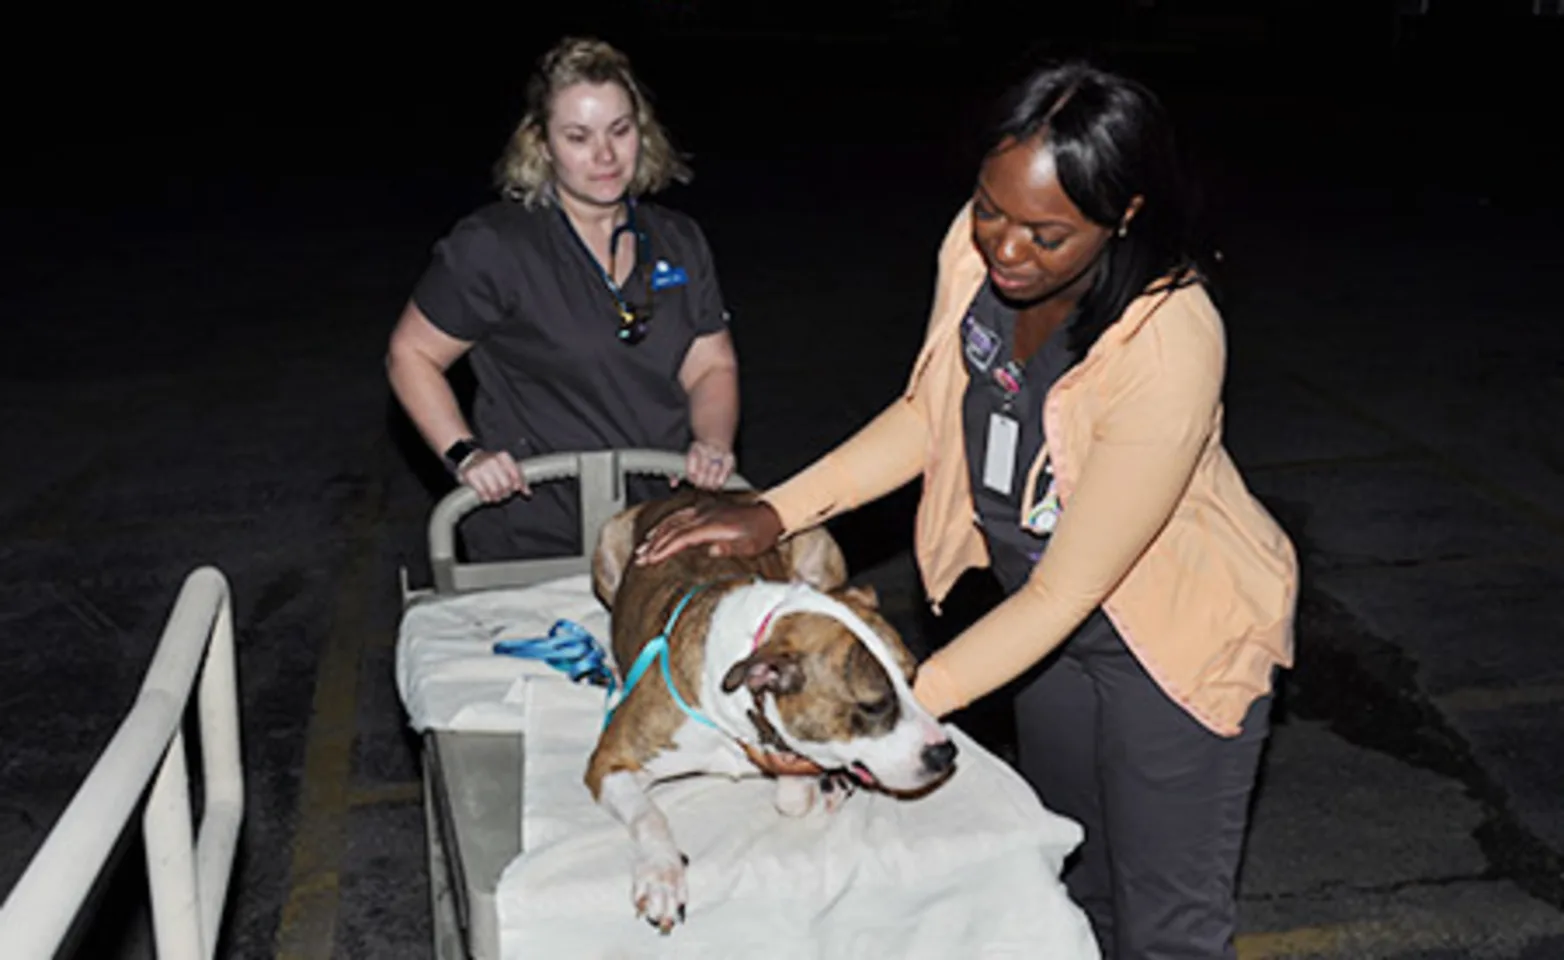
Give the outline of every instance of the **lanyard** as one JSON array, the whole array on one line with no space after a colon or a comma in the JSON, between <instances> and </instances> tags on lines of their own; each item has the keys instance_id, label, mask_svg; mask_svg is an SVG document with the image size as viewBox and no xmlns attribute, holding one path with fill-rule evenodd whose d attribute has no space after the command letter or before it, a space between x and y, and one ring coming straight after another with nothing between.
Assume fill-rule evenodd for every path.
<instances>
[{"instance_id":1,"label":"lanyard","mask_svg":"<svg viewBox=\"0 0 1564 960\"><path fill-rule=\"evenodd\" d=\"M569 234L597 272L606 289L615 302L621 320L629 324L634 318L634 312L623 296L620 288L614 281L612 276L595 257L577 232L562 208L557 208ZM645 233L639 229L636 217L636 204L634 198L626 198L627 220L613 230L610 236L609 248L611 261L621 234L630 233L635 237L637 246L636 264L632 271L644 269L647 255L648 239ZM648 272L648 302L650 299L650 276Z\"/></svg>"}]
</instances>

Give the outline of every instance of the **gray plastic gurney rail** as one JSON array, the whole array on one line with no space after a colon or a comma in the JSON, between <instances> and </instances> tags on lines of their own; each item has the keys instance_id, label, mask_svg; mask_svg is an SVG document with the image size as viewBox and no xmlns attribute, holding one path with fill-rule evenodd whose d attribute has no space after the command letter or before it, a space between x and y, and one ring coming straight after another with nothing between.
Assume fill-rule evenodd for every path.
<instances>
[{"instance_id":1,"label":"gray plastic gurney rail","mask_svg":"<svg viewBox=\"0 0 1564 960\"><path fill-rule=\"evenodd\" d=\"M498 960L499 950L495 893L502 871L520 852L523 736L428 731L423 736L423 785L435 954L438 960ZM526 459L518 464L529 486L571 478L578 479L583 552L580 556L461 564L455 557L455 529L461 518L484 505L470 488L459 486L435 505L427 528L433 588L409 590L403 570L403 610L426 598L526 585L588 572L598 535L604 523L626 506L624 477L631 475L682 476L686 465L683 453L638 449L557 453ZM736 474L724 485L727 490L749 489L748 482Z\"/></svg>"}]
</instances>

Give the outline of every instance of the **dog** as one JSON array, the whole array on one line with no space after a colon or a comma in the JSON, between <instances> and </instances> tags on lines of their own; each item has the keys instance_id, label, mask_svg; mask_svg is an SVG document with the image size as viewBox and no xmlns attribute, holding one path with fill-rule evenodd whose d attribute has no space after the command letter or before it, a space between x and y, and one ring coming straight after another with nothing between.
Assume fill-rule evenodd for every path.
<instances>
[{"instance_id":1,"label":"dog","mask_svg":"<svg viewBox=\"0 0 1564 960\"><path fill-rule=\"evenodd\" d=\"M755 757L797 755L824 771L823 775L778 775L775 806L785 816L803 816L825 793L825 808L834 811L859 783L895 794L918 795L933 789L954 771L957 748L945 730L911 695L915 662L893 627L879 613L874 589L847 585L845 558L824 527L802 532L754 558L715 558L692 548L651 566L633 563L633 550L662 517L709 497L752 500L753 492L706 492L687 487L668 497L631 506L606 522L592 557L592 589L610 611L612 652L626 683L586 767L585 782L594 802L628 829L633 843L631 898L637 913L666 936L685 917L687 862L647 789L660 780L695 773L739 777L771 770ZM637 678L631 668L643 653L651 657Z\"/></svg>"}]
</instances>

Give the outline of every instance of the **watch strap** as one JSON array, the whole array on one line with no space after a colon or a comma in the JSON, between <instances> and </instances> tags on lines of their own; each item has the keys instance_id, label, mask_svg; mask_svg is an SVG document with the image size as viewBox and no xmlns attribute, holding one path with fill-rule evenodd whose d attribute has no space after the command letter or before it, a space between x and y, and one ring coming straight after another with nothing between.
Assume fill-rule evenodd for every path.
<instances>
[{"instance_id":1,"label":"watch strap","mask_svg":"<svg viewBox=\"0 0 1564 960\"><path fill-rule=\"evenodd\" d=\"M453 474L459 473L461 467L470 457L481 449L472 438L461 438L452 444L443 454L443 458Z\"/></svg>"}]
</instances>

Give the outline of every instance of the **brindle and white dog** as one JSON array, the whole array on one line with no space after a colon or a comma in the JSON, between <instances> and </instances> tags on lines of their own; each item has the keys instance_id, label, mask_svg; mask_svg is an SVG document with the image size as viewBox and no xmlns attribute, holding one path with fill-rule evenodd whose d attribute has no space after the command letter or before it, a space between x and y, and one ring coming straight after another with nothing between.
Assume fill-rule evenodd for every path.
<instances>
[{"instance_id":1,"label":"brindle and white dog","mask_svg":"<svg viewBox=\"0 0 1564 960\"><path fill-rule=\"evenodd\" d=\"M894 793L924 793L952 772L957 746L910 692L914 661L896 632L878 611L874 590L846 585L846 560L824 527L801 533L756 558L712 558L702 549L685 550L658 564L635 565L632 551L661 518L704 497L751 498L753 493L710 494L688 488L667 498L630 507L605 525L593 557L593 589L610 611L614 660L624 677L649 643L666 643L665 662L654 658L614 710L589 761L585 782L595 801L628 828L633 842L632 900L637 912L665 934L683 917L687 897L684 859L666 819L646 793L651 783L691 773L750 775L758 770L747 751L794 753L829 771L825 776L778 776L776 806L784 815L802 815L812 808L824 787L828 810L850 794L853 780Z\"/></svg>"}]
</instances>

